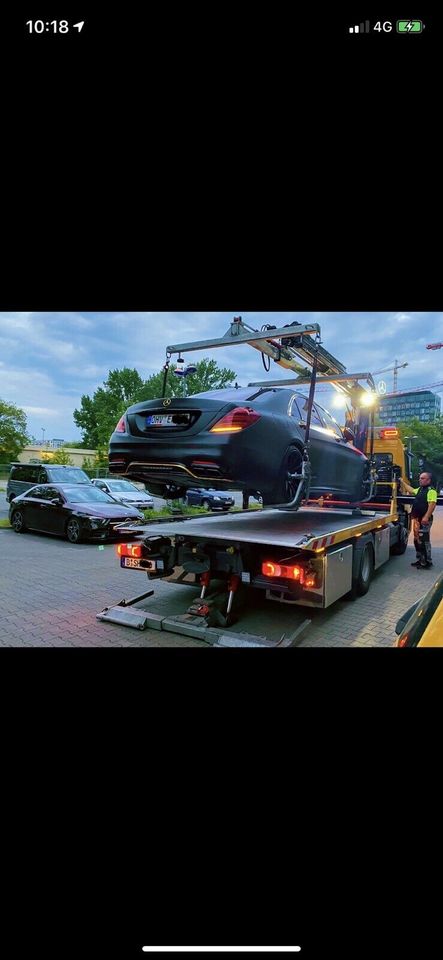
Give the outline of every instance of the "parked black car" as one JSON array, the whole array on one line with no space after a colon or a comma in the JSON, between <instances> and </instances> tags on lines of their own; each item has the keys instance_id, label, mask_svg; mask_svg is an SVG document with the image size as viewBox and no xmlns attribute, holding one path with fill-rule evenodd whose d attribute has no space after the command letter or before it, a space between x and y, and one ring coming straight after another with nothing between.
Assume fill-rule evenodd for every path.
<instances>
[{"instance_id":1,"label":"parked black car","mask_svg":"<svg viewBox=\"0 0 443 960\"><path fill-rule=\"evenodd\" d=\"M235 501L233 497L228 492L211 489L199 488L197 489L189 488L186 492L184 499L185 503L190 506L202 506L214 511L219 510L225 511L234 505Z\"/></svg>"},{"instance_id":2,"label":"parked black car","mask_svg":"<svg viewBox=\"0 0 443 960\"><path fill-rule=\"evenodd\" d=\"M181 497L189 487L202 486L244 490L251 494L261 494L264 504L289 502L294 494L294 486L288 475L300 472L306 423L307 397L287 387L248 387L205 392L184 398L150 400L130 406L122 417L110 439L109 468L112 474L122 474L145 483L152 494ZM339 425L326 410L314 402L310 430L310 457L312 466L311 497L324 495L334 499L359 502L370 497L369 461L364 454L345 439Z\"/></svg>"},{"instance_id":3,"label":"parked black car","mask_svg":"<svg viewBox=\"0 0 443 960\"><path fill-rule=\"evenodd\" d=\"M32 488L12 501L9 510L10 523L17 533L22 533L29 529L64 536L72 543L77 543L84 539L106 539L118 535L116 525L125 521L143 520L145 516L136 509L118 502L108 494L98 489L92 484L43 484Z\"/></svg>"}]
</instances>

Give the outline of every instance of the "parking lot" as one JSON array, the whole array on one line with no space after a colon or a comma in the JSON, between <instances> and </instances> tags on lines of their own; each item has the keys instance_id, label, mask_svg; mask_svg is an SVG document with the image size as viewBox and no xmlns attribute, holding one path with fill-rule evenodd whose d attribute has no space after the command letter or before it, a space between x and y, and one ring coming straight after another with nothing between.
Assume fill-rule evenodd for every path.
<instances>
[{"instance_id":1,"label":"parking lot","mask_svg":"<svg viewBox=\"0 0 443 960\"><path fill-rule=\"evenodd\" d=\"M149 590L149 585L145 574L120 568L114 545L79 544L72 545L61 539L37 533L18 535L10 529L0 529L1 606L0 631L0 646L82 646L208 647L205 642L162 631L143 631L98 621L95 615L107 606ZM312 611L308 608L294 608L265 600L264 596L254 594L250 610L247 605L234 629L275 638L293 631L295 622L300 620L300 611L313 622L299 643L301 647L358 646L392 646L395 640L395 624L400 615L427 590L435 576L443 568L443 517L437 507L432 535L434 567L431 571L418 571L409 565L416 555L411 544L403 557L395 557L376 572L369 593L355 601L340 600L325 611ZM152 610L164 616L185 612L196 593L195 589L157 581L151 584L156 594L149 603ZM0 496L0 517L7 517L7 505L3 492Z\"/></svg>"}]
</instances>

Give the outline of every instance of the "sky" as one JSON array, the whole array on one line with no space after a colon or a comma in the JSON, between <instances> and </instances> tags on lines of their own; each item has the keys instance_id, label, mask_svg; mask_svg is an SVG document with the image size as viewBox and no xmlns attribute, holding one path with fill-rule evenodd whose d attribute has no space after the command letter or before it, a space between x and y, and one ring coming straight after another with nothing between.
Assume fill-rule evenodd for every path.
<instances>
[{"instance_id":1,"label":"sky","mask_svg":"<svg viewBox=\"0 0 443 960\"><path fill-rule=\"evenodd\" d=\"M167 345L224 336L236 314L248 325L256 329L267 323L283 326L296 320L302 323L320 323L323 346L345 365L348 372L372 372L376 383L383 379L389 393L393 388L393 372L376 373L396 361L409 364L398 372L398 390L430 385L443 380L443 350L427 351L426 344L443 341L443 312L378 312L247 313L235 310L231 313L221 312L147 312L109 313L71 312L0 312L0 398L25 409L28 421L28 430L38 443L56 438L71 442L82 438L73 418L73 410L80 407L82 394L92 396L111 370L127 367L137 369L143 380L162 370ZM270 374L265 373L259 352L247 345L204 350L187 355L185 359L214 358L219 365L233 370L240 386L256 380L288 378L288 373L271 361ZM332 393L323 389L317 398L324 407L332 407ZM443 383L433 391L443 394Z\"/></svg>"}]
</instances>

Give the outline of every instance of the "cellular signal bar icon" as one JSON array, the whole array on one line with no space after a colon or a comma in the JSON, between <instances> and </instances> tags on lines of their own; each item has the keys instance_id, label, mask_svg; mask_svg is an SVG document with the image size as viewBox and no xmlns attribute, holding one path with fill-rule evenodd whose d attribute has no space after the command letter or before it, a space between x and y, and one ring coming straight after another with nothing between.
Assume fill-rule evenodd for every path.
<instances>
[{"instance_id":1,"label":"cellular signal bar icon","mask_svg":"<svg viewBox=\"0 0 443 960\"><path fill-rule=\"evenodd\" d=\"M370 33L370 22L367 20L358 25L350 26L349 29L349 33L361 34L362 33Z\"/></svg>"}]
</instances>

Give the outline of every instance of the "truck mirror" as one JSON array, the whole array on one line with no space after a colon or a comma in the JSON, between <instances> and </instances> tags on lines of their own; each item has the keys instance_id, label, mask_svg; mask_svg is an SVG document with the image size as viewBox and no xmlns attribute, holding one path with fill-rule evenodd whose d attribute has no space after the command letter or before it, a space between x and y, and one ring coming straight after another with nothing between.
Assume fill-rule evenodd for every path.
<instances>
[{"instance_id":1,"label":"truck mirror","mask_svg":"<svg viewBox=\"0 0 443 960\"><path fill-rule=\"evenodd\" d=\"M347 442L353 442L355 438L354 439L354 434L352 430L350 428L346 427L342 430L344 438Z\"/></svg>"}]
</instances>

